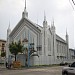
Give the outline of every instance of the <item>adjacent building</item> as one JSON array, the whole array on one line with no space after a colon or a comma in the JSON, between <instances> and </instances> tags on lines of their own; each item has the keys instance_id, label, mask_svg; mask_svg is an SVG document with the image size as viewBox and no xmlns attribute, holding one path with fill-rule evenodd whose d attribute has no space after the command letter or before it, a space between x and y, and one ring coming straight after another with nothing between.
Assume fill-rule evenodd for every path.
<instances>
[{"instance_id":1,"label":"adjacent building","mask_svg":"<svg viewBox=\"0 0 75 75\"><path fill-rule=\"evenodd\" d=\"M6 56L1 54L6 53L6 40L0 39L0 63L4 63L4 61L5 59L1 57L5 57Z\"/></svg>"},{"instance_id":2,"label":"adjacent building","mask_svg":"<svg viewBox=\"0 0 75 75\"><path fill-rule=\"evenodd\" d=\"M9 50L9 43L13 42L11 41L15 42L19 42L17 41L21 40L21 43L26 47L28 48L26 49L29 49L29 45L33 43L34 45L34 50L36 50L36 52L32 54L34 54L34 55L30 57L30 65L44 65L55 64L59 64L60 62L68 60L69 56L70 58L69 53L69 44L68 39L69 41L69 37L66 31L65 39L67 40L65 40L56 34L56 28L54 22L54 20L52 21L50 25L48 25L45 14L44 15L43 26L36 24L29 20L28 15L28 13L26 9L26 5L22 14L22 18L21 19L13 30L11 31L10 27L8 28L7 33L7 41L6 48L7 46L6 51L6 57L8 58L11 54ZM25 56L22 54L16 59L20 60L23 65L25 65L25 61L23 60L25 60ZM28 40L28 44L27 42L24 42L24 40ZM37 55L39 56L36 56Z\"/></svg>"},{"instance_id":3,"label":"adjacent building","mask_svg":"<svg viewBox=\"0 0 75 75\"><path fill-rule=\"evenodd\" d=\"M1 53L6 52L6 47L5 49L6 45L6 40L0 39L0 55L1 57Z\"/></svg>"}]
</instances>

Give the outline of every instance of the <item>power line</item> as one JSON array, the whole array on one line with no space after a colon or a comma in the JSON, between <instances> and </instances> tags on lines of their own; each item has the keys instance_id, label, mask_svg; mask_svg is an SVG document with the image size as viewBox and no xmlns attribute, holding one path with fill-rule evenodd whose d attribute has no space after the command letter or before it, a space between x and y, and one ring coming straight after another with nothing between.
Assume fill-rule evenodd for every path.
<instances>
[{"instance_id":1,"label":"power line","mask_svg":"<svg viewBox=\"0 0 75 75\"><path fill-rule=\"evenodd\" d=\"M70 0L69 1L74 11L74 8ZM74 2L73 0L71 1ZM74 3L73 2L73 4L74 4Z\"/></svg>"},{"instance_id":2,"label":"power line","mask_svg":"<svg viewBox=\"0 0 75 75\"><path fill-rule=\"evenodd\" d=\"M74 0L72 0L73 4L75 5L75 4Z\"/></svg>"}]
</instances>

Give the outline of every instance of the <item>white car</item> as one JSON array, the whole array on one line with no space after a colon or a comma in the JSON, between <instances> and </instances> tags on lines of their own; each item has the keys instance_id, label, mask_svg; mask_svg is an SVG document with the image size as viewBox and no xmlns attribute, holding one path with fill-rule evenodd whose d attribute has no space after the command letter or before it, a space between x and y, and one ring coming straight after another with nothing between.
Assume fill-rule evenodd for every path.
<instances>
[{"instance_id":1,"label":"white car","mask_svg":"<svg viewBox=\"0 0 75 75\"><path fill-rule=\"evenodd\" d=\"M74 62L70 65L68 66L70 67L64 67L62 70L62 75L75 75L75 62Z\"/></svg>"}]
</instances>

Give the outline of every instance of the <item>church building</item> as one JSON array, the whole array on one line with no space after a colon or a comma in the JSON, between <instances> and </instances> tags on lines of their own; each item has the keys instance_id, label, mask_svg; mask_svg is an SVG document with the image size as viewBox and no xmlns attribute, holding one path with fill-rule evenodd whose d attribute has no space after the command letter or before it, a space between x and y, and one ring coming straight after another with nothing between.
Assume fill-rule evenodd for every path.
<instances>
[{"instance_id":1,"label":"church building","mask_svg":"<svg viewBox=\"0 0 75 75\"><path fill-rule=\"evenodd\" d=\"M23 47L27 47L27 49L31 49L29 48L29 44L32 48L32 45L35 51L32 55L31 57L30 55L30 62L29 62L31 66L36 65L47 65L54 64L58 64L63 61L66 61L69 57L69 47L68 36L67 31L65 36L66 40L65 40L56 34L56 28L54 24L54 21L51 22L51 27L48 25L45 14L44 15L43 26L41 26L37 24L36 24L29 20L28 15L28 13L26 9L26 4L25 2L25 7L23 13L22 12L22 17L21 19L13 30L11 32L10 26L7 30L7 47L6 52L6 56L8 59L11 54L9 50L9 43L13 42L11 41L15 42L19 42L17 41L21 40L21 43L25 46ZM24 66L25 60L24 62L25 56L22 55L24 54L20 54L17 56L17 60L21 61L21 62Z\"/></svg>"}]
</instances>

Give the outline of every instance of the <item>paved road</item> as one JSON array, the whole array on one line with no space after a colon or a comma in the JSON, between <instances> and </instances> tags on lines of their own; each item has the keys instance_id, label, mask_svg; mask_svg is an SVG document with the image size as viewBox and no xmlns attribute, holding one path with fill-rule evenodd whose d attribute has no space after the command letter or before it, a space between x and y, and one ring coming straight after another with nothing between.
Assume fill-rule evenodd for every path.
<instances>
[{"instance_id":1,"label":"paved road","mask_svg":"<svg viewBox=\"0 0 75 75\"><path fill-rule=\"evenodd\" d=\"M25 69L14 70L10 70L4 69L0 70L0 75L61 75L61 72L63 67L62 66L58 66L56 67L45 67L39 68Z\"/></svg>"}]
</instances>

